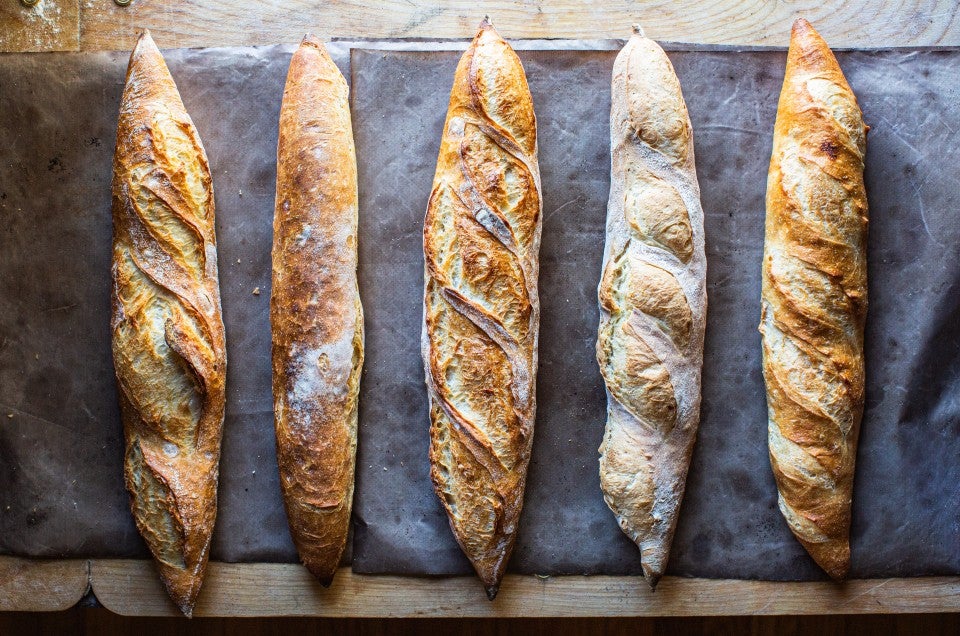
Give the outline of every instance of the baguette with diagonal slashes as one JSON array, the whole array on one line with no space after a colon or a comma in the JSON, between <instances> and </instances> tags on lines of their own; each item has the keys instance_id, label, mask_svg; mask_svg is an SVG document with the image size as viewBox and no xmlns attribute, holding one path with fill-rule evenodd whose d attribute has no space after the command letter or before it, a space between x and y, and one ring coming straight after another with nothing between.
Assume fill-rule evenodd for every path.
<instances>
[{"instance_id":1,"label":"baguette with diagonal slashes","mask_svg":"<svg viewBox=\"0 0 960 636\"><path fill-rule=\"evenodd\" d=\"M643 571L652 587L665 571L699 421L701 372L706 309L703 214L695 168L691 125L677 78L664 51L637 28L614 62L610 124L612 163L603 271L599 287L600 323L596 353L608 394L608 418L601 448L600 475L604 497L624 532L640 547Z\"/></svg>"},{"instance_id":2,"label":"baguette with diagonal slashes","mask_svg":"<svg viewBox=\"0 0 960 636\"><path fill-rule=\"evenodd\" d=\"M535 115L522 65L511 48L485 19L457 67L424 226L425 290L422 347L430 405L431 476L455 536L486 587L489 599L495 596L515 542L533 436L539 317L538 286L541 204Z\"/></svg>"},{"instance_id":3,"label":"baguette with diagonal slashes","mask_svg":"<svg viewBox=\"0 0 960 636\"><path fill-rule=\"evenodd\" d=\"M864 366L863 343L867 301L866 258L867 202L863 180L867 130L860 108L831 50L805 19L794 23L775 127L772 157L768 175L766 228L762 277L762 312L763 372L767 388L769 455L779 492L779 507L795 536L820 566L836 580L848 574L850 557L849 536L852 490L856 449L864 402Z\"/></svg>"},{"instance_id":4,"label":"baguette with diagonal slashes","mask_svg":"<svg viewBox=\"0 0 960 636\"><path fill-rule=\"evenodd\" d=\"M212 181L204 149L159 50L146 30L140 37L130 59L121 105L113 170L112 348L125 436L125 479L136 524L154 557L168 593L185 615L191 615L203 580L217 509L218 466L225 401L226 354L219 293Z\"/></svg>"}]
</instances>

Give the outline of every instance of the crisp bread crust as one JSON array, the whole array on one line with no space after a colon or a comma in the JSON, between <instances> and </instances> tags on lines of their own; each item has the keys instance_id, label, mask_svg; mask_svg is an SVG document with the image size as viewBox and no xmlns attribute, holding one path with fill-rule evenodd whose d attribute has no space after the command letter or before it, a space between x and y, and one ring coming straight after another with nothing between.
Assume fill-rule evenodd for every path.
<instances>
[{"instance_id":1,"label":"crisp bread crust","mask_svg":"<svg viewBox=\"0 0 960 636\"><path fill-rule=\"evenodd\" d=\"M121 102L113 176L112 348L125 435L125 479L136 524L154 557L169 595L185 614L190 616L203 580L217 508L218 467L225 400L226 353L219 294L212 180L204 150L158 48L145 30L132 53Z\"/></svg>"},{"instance_id":2,"label":"crisp bread crust","mask_svg":"<svg viewBox=\"0 0 960 636\"><path fill-rule=\"evenodd\" d=\"M867 301L866 259L867 205L863 176L867 129L856 100L832 52L808 22L800 18L794 23L783 87L779 102L768 181L766 229L762 277L762 310L763 372L767 389L770 461L779 490L779 507L794 534L820 566L836 580L847 576L850 561L849 530L856 447L864 404L864 372L863 340Z\"/></svg>"},{"instance_id":3,"label":"crisp bread crust","mask_svg":"<svg viewBox=\"0 0 960 636\"><path fill-rule=\"evenodd\" d=\"M542 211L534 107L520 60L509 46L485 20L457 67L424 226L425 288L422 348L430 406L431 477L454 534L493 599L496 594L515 541L533 435L539 322L538 265Z\"/></svg>"},{"instance_id":4,"label":"crisp bread crust","mask_svg":"<svg viewBox=\"0 0 960 636\"><path fill-rule=\"evenodd\" d=\"M274 411L280 478L291 534L303 563L325 586L331 583L346 544L353 499L360 372L363 361L363 316L357 281L357 234L358 212L357 171L346 81L317 38L307 35L291 59L280 115L274 229L271 311Z\"/></svg>"},{"instance_id":5,"label":"crisp bread crust","mask_svg":"<svg viewBox=\"0 0 960 636\"><path fill-rule=\"evenodd\" d=\"M701 375L706 309L703 215L695 169L692 130L678 80L664 51L638 29L614 61L611 100L611 182L602 277L598 290L600 310L597 357L608 392L608 417L600 453L600 478L605 500L622 528L641 550L641 565L650 584L654 587L666 568L700 416Z\"/></svg>"}]
</instances>

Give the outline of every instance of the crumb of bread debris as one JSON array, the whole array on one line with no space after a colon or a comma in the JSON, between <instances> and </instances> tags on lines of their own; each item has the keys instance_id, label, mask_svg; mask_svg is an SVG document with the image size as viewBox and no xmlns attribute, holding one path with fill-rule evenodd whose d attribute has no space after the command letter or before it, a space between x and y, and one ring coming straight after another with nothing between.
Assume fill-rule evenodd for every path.
<instances>
[{"instance_id":1,"label":"crumb of bread debris","mask_svg":"<svg viewBox=\"0 0 960 636\"><path fill-rule=\"evenodd\" d=\"M8 413L7 417L12 419L14 417L14 413Z\"/></svg>"},{"instance_id":2,"label":"crumb of bread debris","mask_svg":"<svg viewBox=\"0 0 960 636\"><path fill-rule=\"evenodd\" d=\"M238 258L237 261L238 265L239 264L241 263L241 259Z\"/></svg>"},{"instance_id":3,"label":"crumb of bread debris","mask_svg":"<svg viewBox=\"0 0 960 636\"><path fill-rule=\"evenodd\" d=\"M242 189L238 189L238 193L241 198L243 196L242 192Z\"/></svg>"},{"instance_id":4,"label":"crumb of bread debris","mask_svg":"<svg viewBox=\"0 0 960 636\"><path fill-rule=\"evenodd\" d=\"M260 288L256 286L252 292L253 295L258 296L260 295Z\"/></svg>"}]
</instances>

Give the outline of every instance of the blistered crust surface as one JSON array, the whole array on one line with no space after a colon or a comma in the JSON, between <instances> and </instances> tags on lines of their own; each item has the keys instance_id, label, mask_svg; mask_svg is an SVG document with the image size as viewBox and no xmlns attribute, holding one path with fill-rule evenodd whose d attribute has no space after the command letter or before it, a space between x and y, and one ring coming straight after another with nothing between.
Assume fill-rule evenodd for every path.
<instances>
[{"instance_id":1,"label":"blistered crust surface","mask_svg":"<svg viewBox=\"0 0 960 636\"><path fill-rule=\"evenodd\" d=\"M425 292L422 348L430 403L431 477L459 543L493 598L515 541L533 433L539 314L537 286L541 216L535 116L523 69L514 52L485 21L457 67L433 186L424 223Z\"/></svg>"},{"instance_id":2,"label":"blistered crust surface","mask_svg":"<svg viewBox=\"0 0 960 636\"><path fill-rule=\"evenodd\" d=\"M292 538L306 567L325 584L331 582L346 544L353 498L360 372L363 360L363 317L357 282L357 224L358 218L356 162L346 81L318 39L308 35L291 59L280 116L274 230L271 312L274 412L280 480Z\"/></svg>"},{"instance_id":3,"label":"blistered crust surface","mask_svg":"<svg viewBox=\"0 0 960 636\"><path fill-rule=\"evenodd\" d=\"M112 348L125 433L125 479L136 524L156 560L168 592L184 613L190 615L202 582L216 514L218 466L225 397L225 348L219 296L212 182L204 150L161 55L147 32L143 34L131 56L119 116L113 178Z\"/></svg>"},{"instance_id":4,"label":"blistered crust surface","mask_svg":"<svg viewBox=\"0 0 960 636\"><path fill-rule=\"evenodd\" d=\"M762 282L763 373L767 389L770 460L779 490L779 507L792 531L815 560L833 578L844 578L848 572L850 513L856 447L864 403L863 337L867 303L866 258L867 203L863 179L866 127L855 98L828 46L803 19L795 22L777 116L767 192L767 210Z\"/></svg>"}]
</instances>

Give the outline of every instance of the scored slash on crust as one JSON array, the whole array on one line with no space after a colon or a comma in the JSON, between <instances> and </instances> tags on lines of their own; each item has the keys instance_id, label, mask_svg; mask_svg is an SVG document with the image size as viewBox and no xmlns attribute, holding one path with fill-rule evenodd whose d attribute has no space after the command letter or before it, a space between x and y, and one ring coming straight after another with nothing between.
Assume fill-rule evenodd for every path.
<instances>
[{"instance_id":1,"label":"scored slash on crust","mask_svg":"<svg viewBox=\"0 0 960 636\"><path fill-rule=\"evenodd\" d=\"M830 48L806 20L799 18L793 25L786 71L777 114L767 193L767 214L762 277L762 313L763 371L767 392L770 461L779 491L778 505L792 532L814 559L834 580L846 578L850 566L849 529L856 446L864 404L863 334L867 303L866 258L867 203L863 180L866 130L858 104Z\"/></svg>"},{"instance_id":2,"label":"scored slash on crust","mask_svg":"<svg viewBox=\"0 0 960 636\"><path fill-rule=\"evenodd\" d=\"M191 615L203 581L215 518L220 442L224 411L226 355L219 297L212 182L203 147L163 59L147 30L143 32L131 54L118 123L112 190L114 231L113 250L112 348L125 434L125 480L136 525L153 555L162 580L172 600L187 617Z\"/></svg>"},{"instance_id":3,"label":"scored slash on crust","mask_svg":"<svg viewBox=\"0 0 960 636\"><path fill-rule=\"evenodd\" d=\"M654 588L665 571L699 419L700 385L706 305L703 217L695 171L691 127L678 81L667 57L655 42L646 38L637 24L633 35L617 57L613 71L611 109L611 182L603 272L598 290L601 318L598 331L597 356L608 395L608 418L600 454L600 476L605 501L616 516L621 529L638 545L645 577Z\"/></svg>"},{"instance_id":4,"label":"scored slash on crust","mask_svg":"<svg viewBox=\"0 0 960 636\"><path fill-rule=\"evenodd\" d=\"M536 123L520 60L485 19L457 68L434 181L424 225L425 285L422 349L431 411L431 476L455 536L483 582L489 599L495 596L514 543L533 434L539 312L537 284L541 205L536 150Z\"/></svg>"}]
</instances>

